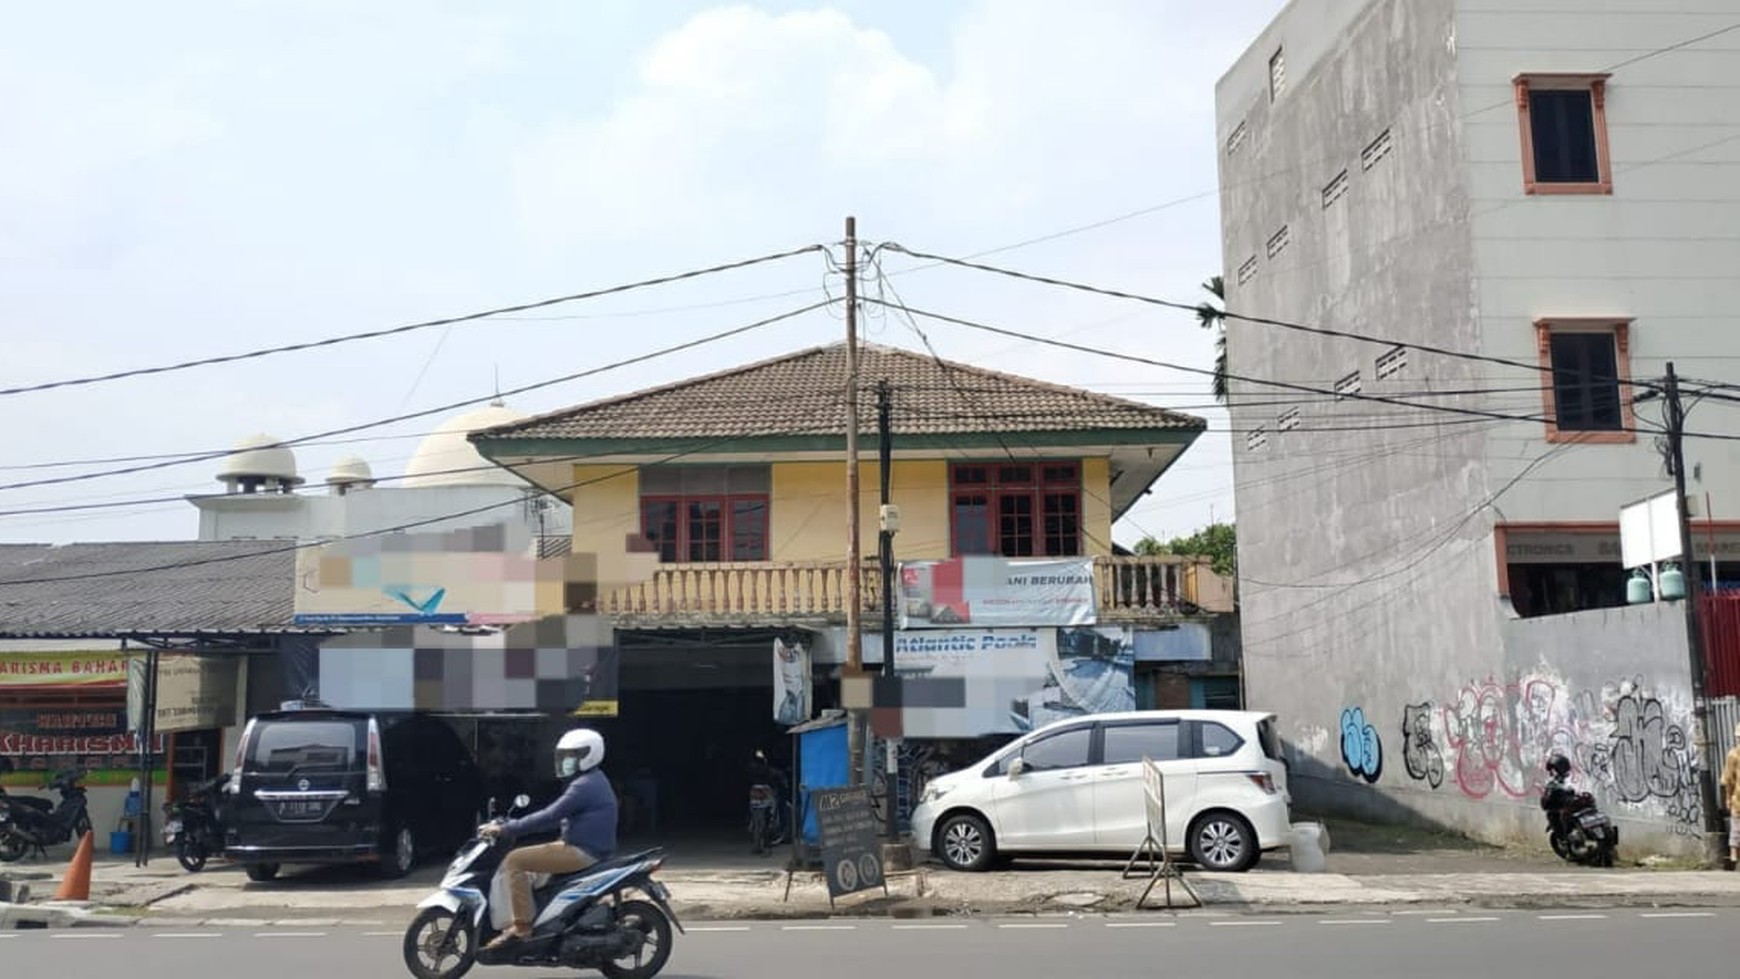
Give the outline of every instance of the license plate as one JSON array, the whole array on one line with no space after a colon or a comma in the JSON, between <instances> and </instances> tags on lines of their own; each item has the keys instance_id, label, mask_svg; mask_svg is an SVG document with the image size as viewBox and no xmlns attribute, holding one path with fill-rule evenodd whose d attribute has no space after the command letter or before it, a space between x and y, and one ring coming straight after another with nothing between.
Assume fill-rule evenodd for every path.
<instances>
[{"instance_id":1,"label":"license plate","mask_svg":"<svg viewBox=\"0 0 1740 979\"><path fill-rule=\"evenodd\" d=\"M282 819L306 819L317 818L324 814L326 805L323 800L311 799L313 800L289 800L278 802L276 807L278 816Z\"/></svg>"},{"instance_id":2,"label":"license plate","mask_svg":"<svg viewBox=\"0 0 1740 979\"><path fill-rule=\"evenodd\" d=\"M1605 814L1585 814L1581 819L1581 823L1586 827L1594 827L1605 826L1609 824L1610 820Z\"/></svg>"}]
</instances>

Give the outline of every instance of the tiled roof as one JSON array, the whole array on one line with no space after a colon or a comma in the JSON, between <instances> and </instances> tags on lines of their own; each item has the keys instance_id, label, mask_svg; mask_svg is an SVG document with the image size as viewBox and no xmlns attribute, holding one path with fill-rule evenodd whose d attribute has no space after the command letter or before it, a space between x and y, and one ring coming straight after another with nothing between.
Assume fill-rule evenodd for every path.
<instances>
[{"instance_id":1,"label":"tiled roof","mask_svg":"<svg viewBox=\"0 0 1740 979\"><path fill-rule=\"evenodd\" d=\"M115 542L60 545L0 544L0 637L92 637L207 632L249 632L283 630L292 622L296 556L289 541Z\"/></svg>"},{"instance_id":2,"label":"tiled roof","mask_svg":"<svg viewBox=\"0 0 1740 979\"><path fill-rule=\"evenodd\" d=\"M617 439L673 439L842 434L845 430L846 349L842 343L811 349L709 375L559 411L474 433L473 439L506 440ZM876 431L876 384L883 379L891 383L893 403L891 430L897 436L1108 430L1202 430L1204 420L1146 404L937 359L925 354L880 345L860 344L860 432Z\"/></svg>"}]
</instances>

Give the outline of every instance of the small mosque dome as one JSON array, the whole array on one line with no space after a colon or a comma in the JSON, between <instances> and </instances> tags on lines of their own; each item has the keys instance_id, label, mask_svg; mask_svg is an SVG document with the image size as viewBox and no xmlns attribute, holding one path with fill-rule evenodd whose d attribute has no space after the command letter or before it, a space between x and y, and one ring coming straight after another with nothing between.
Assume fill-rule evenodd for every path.
<instances>
[{"instance_id":1,"label":"small mosque dome","mask_svg":"<svg viewBox=\"0 0 1740 979\"><path fill-rule=\"evenodd\" d=\"M261 491L287 493L305 480L298 475L294 453L288 446L278 444L280 440L267 434L256 434L238 443L216 478L225 484L230 493L257 493Z\"/></svg>"}]
</instances>

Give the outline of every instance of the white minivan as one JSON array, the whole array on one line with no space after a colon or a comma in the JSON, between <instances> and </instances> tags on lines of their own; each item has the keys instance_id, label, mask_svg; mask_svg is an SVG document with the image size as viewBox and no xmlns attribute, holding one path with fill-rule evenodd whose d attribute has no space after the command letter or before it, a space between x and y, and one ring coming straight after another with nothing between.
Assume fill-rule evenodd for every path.
<instances>
[{"instance_id":1,"label":"white minivan","mask_svg":"<svg viewBox=\"0 0 1740 979\"><path fill-rule=\"evenodd\" d=\"M966 769L931 779L910 819L914 842L921 854L934 854L949 868L968 871L986 870L1000 855L1098 853L1127 857L1144 843L1147 825L1142 758L1153 759L1165 782L1167 850L1211 871L1247 871L1264 851L1289 845L1291 821L1285 767L1273 713L1227 710L1156 710L1083 716L1056 722L1027 734Z\"/></svg>"}]
</instances>

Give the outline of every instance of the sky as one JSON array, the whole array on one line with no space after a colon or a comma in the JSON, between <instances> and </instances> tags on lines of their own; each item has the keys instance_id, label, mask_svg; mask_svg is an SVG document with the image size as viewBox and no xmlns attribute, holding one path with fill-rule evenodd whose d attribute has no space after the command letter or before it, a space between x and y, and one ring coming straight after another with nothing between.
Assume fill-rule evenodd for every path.
<instances>
[{"instance_id":1,"label":"sky","mask_svg":"<svg viewBox=\"0 0 1740 979\"><path fill-rule=\"evenodd\" d=\"M724 4L611 0L488 3L235 0L144 5L110 0L94 4L9 4L0 22L0 389L370 331L622 284L839 239L849 213L863 241L955 256L1002 248L987 262L1194 303L1220 264L1212 93L1217 79L1282 7L1282 0L1076 0L1068 5L1022 0ZM222 450L257 432L288 439L480 398L730 329L839 294L840 278L814 253L739 271L517 314L229 364L0 397L0 485L79 475L130 465L90 461ZM953 326L871 313L863 338L982 366L1175 408L1206 418L1209 429L1113 530L1118 543L1178 535L1235 517L1226 413L1213 406L1206 377L1049 348ZM885 249L865 288L924 309L1099 348L1208 368L1213 338L1187 314L917 262ZM184 500L53 514L8 511L217 491L211 460L147 471L0 490L0 542L192 539L198 512ZM685 352L507 398L519 411L548 411L843 339L839 312L822 310ZM418 439L457 409L296 448L300 472L316 487L340 456L360 454L381 477L400 473Z\"/></svg>"}]
</instances>

